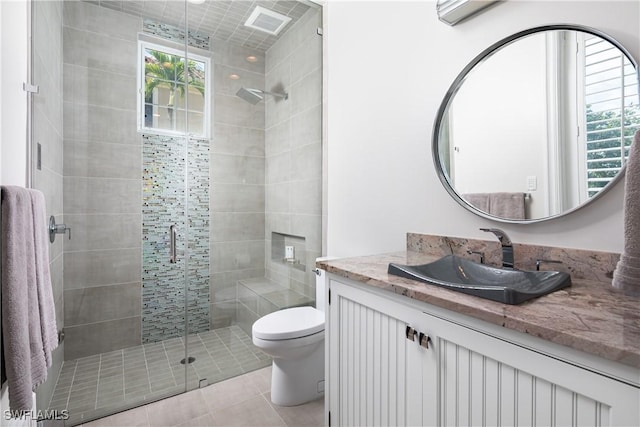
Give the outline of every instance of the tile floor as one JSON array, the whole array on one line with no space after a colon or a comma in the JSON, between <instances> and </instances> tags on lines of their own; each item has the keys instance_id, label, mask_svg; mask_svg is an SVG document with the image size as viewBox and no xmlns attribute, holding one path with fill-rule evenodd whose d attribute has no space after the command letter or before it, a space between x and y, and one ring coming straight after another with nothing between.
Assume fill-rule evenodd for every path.
<instances>
[{"instance_id":1,"label":"tile floor","mask_svg":"<svg viewBox=\"0 0 640 427\"><path fill-rule=\"evenodd\" d=\"M134 405L157 400L184 391L185 365L179 362L185 357L183 337L64 362L49 408L59 410L67 409L70 415L69 425L74 425L99 416L128 408ZM188 336L188 355L195 357L195 361L186 367L187 389L197 389L202 379L207 384L213 384L270 365L271 359L252 344L251 339L239 326L231 326Z\"/></svg>"},{"instance_id":2,"label":"tile floor","mask_svg":"<svg viewBox=\"0 0 640 427\"><path fill-rule=\"evenodd\" d=\"M280 407L270 403L270 389L271 367L268 367L199 389L84 424L82 427L154 427L237 426L324 426L324 400L320 399L295 407Z\"/></svg>"}]
</instances>

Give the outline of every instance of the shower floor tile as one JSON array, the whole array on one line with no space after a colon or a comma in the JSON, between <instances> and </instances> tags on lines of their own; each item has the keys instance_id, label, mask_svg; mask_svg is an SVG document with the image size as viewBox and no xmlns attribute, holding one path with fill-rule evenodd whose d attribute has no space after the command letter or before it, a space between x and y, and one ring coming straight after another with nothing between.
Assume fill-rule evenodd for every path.
<instances>
[{"instance_id":1,"label":"shower floor tile","mask_svg":"<svg viewBox=\"0 0 640 427\"><path fill-rule=\"evenodd\" d=\"M64 362L49 406L51 410L68 410L70 418L65 424L74 425L121 410L148 403L163 397L184 391L185 365L181 363L185 356L183 338L173 338L162 342L147 344ZM270 365L272 359L252 344L251 338L239 326L235 325L188 336L188 355L196 359L186 366L187 389L197 388L204 379L205 385L219 382Z\"/></svg>"}]
</instances>

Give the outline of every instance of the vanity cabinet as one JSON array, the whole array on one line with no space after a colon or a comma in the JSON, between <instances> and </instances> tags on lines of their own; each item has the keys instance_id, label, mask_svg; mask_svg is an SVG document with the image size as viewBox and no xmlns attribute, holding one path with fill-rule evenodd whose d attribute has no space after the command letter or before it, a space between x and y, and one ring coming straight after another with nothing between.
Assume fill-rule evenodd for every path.
<instances>
[{"instance_id":1,"label":"vanity cabinet","mask_svg":"<svg viewBox=\"0 0 640 427\"><path fill-rule=\"evenodd\" d=\"M327 308L327 413L329 425L419 425L462 426L479 425L640 426L640 388L635 383L613 378L535 347L535 339L530 346L524 333L516 343L487 330L481 321L470 322L470 318L333 275L328 274L329 298Z\"/></svg>"},{"instance_id":2,"label":"vanity cabinet","mask_svg":"<svg viewBox=\"0 0 640 427\"><path fill-rule=\"evenodd\" d=\"M329 279L330 290L325 340L328 344L325 371L329 386L328 391L329 425L335 426L416 425L437 425L437 400L436 361L435 352L424 349L407 337L407 326L417 325L424 320L421 312L401 304L392 303L381 297L334 280Z\"/></svg>"}]
</instances>

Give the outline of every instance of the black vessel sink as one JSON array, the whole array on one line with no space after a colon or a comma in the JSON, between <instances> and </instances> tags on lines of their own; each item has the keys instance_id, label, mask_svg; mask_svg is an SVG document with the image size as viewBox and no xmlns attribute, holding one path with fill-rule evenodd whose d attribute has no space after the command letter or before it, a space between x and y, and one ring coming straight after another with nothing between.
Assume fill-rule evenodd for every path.
<instances>
[{"instance_id":1,"label":"black vessel sink","mask_svg":"<svg viewBox=\"0 0 640 427\"><path fill-rule=\"evenodd\" d=\"M448 255L432 263L412 266L390 263L388 269L389 274L411 279L492 300L513 305L553 292L571 285L570 275L564 272L552 271L530 271L503 269L480 264L454 255Z\"/></svg>"}]
</instances>

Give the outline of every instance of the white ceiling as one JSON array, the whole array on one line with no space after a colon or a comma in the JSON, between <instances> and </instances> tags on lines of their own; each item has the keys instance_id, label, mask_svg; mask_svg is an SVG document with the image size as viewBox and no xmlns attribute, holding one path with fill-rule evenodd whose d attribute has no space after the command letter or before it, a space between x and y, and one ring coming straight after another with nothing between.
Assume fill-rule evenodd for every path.
<instances>
[{"instance_id":1,"label":"white ceiling","mask_svg":"<svg viewBox=\"0 0 640 427\"><path fill-rule=\"evenodd\" d=\"M181 0L98 0L89 2L111 9L177 26L183 26L185 22L185 2L186 6L187 22L189 30L207 33L214 39L265 51L281 36L309 9L310 5L294 0L207 0L201 4L195 4ZM257 5L261 6L292 18L292 20L277 37L244 26L244 23Z\"/></svg>"}]
</instances>

